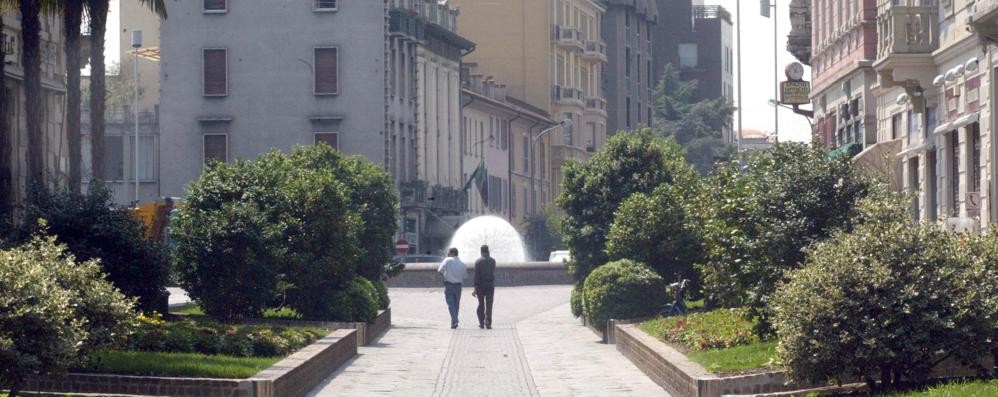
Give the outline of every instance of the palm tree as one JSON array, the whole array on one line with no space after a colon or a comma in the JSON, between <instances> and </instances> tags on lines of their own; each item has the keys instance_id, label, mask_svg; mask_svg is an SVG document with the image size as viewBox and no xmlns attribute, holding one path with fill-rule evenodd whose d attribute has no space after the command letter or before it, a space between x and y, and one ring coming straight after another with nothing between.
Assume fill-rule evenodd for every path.
<instances>
[{"instance_id":1,"label":"palm tree","mask_svg":"<svg viewBox=\"0 0 998 397\"><path fill-rule=\"evenodd\" d=\"M42 128L43 118L43 96L41 84L41 65L40 42L42 0L19 0L19 9L21 14L22 56L24 76L25 107L28 145L27 156L28 189L44 188L44 172L43 134Z\"/></svg>"},{"instance_id":2,"label":"palm tree","mask_svg":"<svg viewBox=\"0 0 998 397\"><path fill-rule=\"evenodd\" d=\"M66 60L67 76L67 83L66 130L69 153L69 176L68 186L71 192L81 192L81 182L82 153L81 144L81 90L80 85L81 73L80 54L82 17L86 0L66 0L63 4L63 28L65 33L64 50Z\"/></svg>"},{"instance_id":3,"label":"palm tree","mask_svg":"<svg viewBox=\"0 0 998 397\"><path fill-rule=\"evenodd\" d=\"M91 31L91 49L90 59L91 71L90 98L91 120L91 163L94 179L102 180L104 176L103 160L105 125L104 114L106 106L106 82L105 78L106 68L103 52L105 44L104 36L106 31L107 16L109 9L109 0L86 0L87 8L90 18L89 26ZM167 15L165 0L137 0L165 19Z\"/></svg>"}]
</instances>

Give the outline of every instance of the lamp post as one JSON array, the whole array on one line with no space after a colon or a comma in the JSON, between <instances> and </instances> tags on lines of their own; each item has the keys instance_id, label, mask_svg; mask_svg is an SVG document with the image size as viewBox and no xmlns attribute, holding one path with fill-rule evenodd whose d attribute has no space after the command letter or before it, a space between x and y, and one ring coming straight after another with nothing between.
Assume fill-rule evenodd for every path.
<instances>
[{"instance_id":1,"label":"lamp post","mask_svg":"<svg viewBox=\"0 0 998 397\"><path fill-rule=\"evenodd\" d=\"M536 163L535 158L534 147L536 143L541 137L549 132L559 128L571 128L574 122L570 119L564 119L561 123L543 130L535 136L531 137L528 150L529 151L530 173L530 198L531 216L536 214L536 193L535 184L536 186L535 173Z\"/></svg>"},{"instance_id":2,"label":"lamp post","mask_svg":"<svg viewBox=\"0 0 998 397\"><path fill-rule=\"evenodd\" d=\"M140 188L139 177L139 117L138 113L139 103L138 74L138 50L142 44L142 30L132 30L133 63L133 104L134 126L134 155L133 162L135 190L135 195L134 199L137 206L139 202L139 192Z\"/></svg>"}]
</instances>

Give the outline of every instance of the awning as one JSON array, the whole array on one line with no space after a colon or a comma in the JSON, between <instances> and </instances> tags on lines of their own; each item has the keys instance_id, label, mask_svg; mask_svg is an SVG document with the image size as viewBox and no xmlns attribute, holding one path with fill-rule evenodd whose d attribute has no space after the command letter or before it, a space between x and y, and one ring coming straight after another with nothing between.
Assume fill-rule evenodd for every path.
<instances>
[{"instance_id":1,"label":"awning","mask_svg":"<svg viewBox=\"0 0 998 397\"><path fill-rule=\"evenodd\" d=\"M879 177L889 176L889 182L892 190L896 191L900 191L901 187L901 181L900 162L897 156L901 147L901 138L895 140L880 142L869 146L851 159L859 172L864 174Z\"/></svg>"},{"instance_id":2,"label":"awning","mask_svg":"<svg viewBox=\"0 0 998 397\"><path fill-rule=\"evenodd\" d=\"M921 152L928 151L934 149L934 143L930 142L924 142L917 145L911 146L897 154L898 157L904 157L910 154L916 154Z\"/></svg>"},{"instance_id":3,"label":"awning","mask_svg":"<svg viewBox=\"0 0 998 397\"><path fill-rule=\"evenodd\" d=\"M862 145L855 143L849 143L830 150L827 155L832 159L836 159L842 157L847 156L851 158L862 151Z\"/></svg>"},{"instance_id":4,"label":"awning","mask_svg":"<svg viewBox=\"0 0 998 397\"><path fill-rule=\"evenodd\" d=\"M935 134L939 134L948 132L964 126L971 123L978 121L980 116L979 112L974 112L958 118L954 121L943 124L934 129L933 132Z\"/></svg>"}]
</instances>

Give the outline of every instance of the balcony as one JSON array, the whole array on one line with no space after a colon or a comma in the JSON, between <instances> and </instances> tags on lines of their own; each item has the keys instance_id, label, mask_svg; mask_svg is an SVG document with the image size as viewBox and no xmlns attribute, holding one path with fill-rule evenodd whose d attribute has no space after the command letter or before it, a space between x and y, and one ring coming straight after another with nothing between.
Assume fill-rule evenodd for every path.
<instances>
[{"instance_id":1,"label":"balcony","mask_svg":"<svg viewBox=\"0 0 998 397\"><path fill-rule=\"evenodd\" d=\"M887 88L904 83L909 87L921 86L926 87L936 73L930 54L939 47L938 7L935 0L898 0L899 5L893 5L894 2L882 2L878 10L877 24L878 44L877 62L873 65L879 74L881 87Z\"/></svg>"},{"instance_id":2,"label":"balcony","mask_svg":"<svg viewBox=\"0 0 998 397\"><path fill-rule=\"evenodd\" d=\"M415 180L400 183L399 188L401 203L402 208L420 208L436 210L442 215L456 215L465 211L467 200L467 192L461 189L450 187L437 185L431 186L425 181L421 180Z\"/></svg>"},{"instance_id":3,"label":"balcony","mask_svg":"<svg viewBox=\"0 0 998 397\"><path fill-rule=\"evenodd\" d=\"M577 106L581 107L584 106L584 95L580 90L573 88L555 85L553 86L552 95L557 105L573 106Z\"/></svg>"},{"instance_id":4,"label":"balcony","mask_svg":"<svg viewBox=\"0 0 998 397\"><path fill-rule=\"evenodd\" d=\"M985 39L993 43L998 42L998 0L977 0L971 11L970 23L976 33Z\"/></svg>"},{"instance_id":5,"label":"balcony","mask_svg":"<svg viewBox=\"0 0 998 397\"><path fill-rule=\"evenodd\" d=\"M414 12L404 9L398 8L389 11L389 31L391 35L406 37L417 40L422 39L424 35L424 27L419 18Z\"/></svg>"},{"instance_id":6,"label":"balcony","mask_svg":"<svg viewBox=\"0 0 998 397\"><path fill-rule=\"evenodd\" d=\"M607 103L605 99L597 97L587 97L586 100L586 110L600 113L605 116L606 116Z\"/></svg>"},{"instance_id":7,"label":"balcony","mask_svg":"<svg viewBox=\"0 0 998 397\"><path fill-rule=\"evenodd\" d=\"M583 51L584 47L580 32L574 28L566 26L556 25L553 30L553 38L557 45L567 49Z\"/></svg>"},{"instance_id":8,"label":"balcony","mask_svg":"<svg viewBox=\"0 0 998 397\"><path fill-rule=\"evenodd\" d=\"M584 50L582 54L582 58L593 62L600 62L604 63L607 62L606 45L602 40L591 40L585 42Z\"/></svg>"}]
</instances>

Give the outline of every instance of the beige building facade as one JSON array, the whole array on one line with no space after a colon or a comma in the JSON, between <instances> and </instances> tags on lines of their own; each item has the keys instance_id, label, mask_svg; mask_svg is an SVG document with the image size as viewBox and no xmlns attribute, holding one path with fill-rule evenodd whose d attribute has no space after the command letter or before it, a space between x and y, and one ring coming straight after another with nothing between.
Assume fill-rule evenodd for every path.
<instances>
[{"instance_id":1,"label":"beige building facade","mask_svg":"<svg viewBox=\"0 0 998 397\"><path fill-rule=\"evenodd\" d=\"M601 88L601 78L605 61L604 57L587 55L587 43L601 41L602 19L606 10L600 2L592 0L512 0L499 2L483 0L451 0L450 3L459 7L461 14L461 24L457 32L478 44L476 50L463 59L476 65L480 73L505 83L510 95L537 106L557 121L572 120L570 126L551 132L551 155L549 172L554 182L552 195L556 196L560 190L561 164L570 160L587 160L590 154L605 143L607 119L605 107L606 100Z\"/></svg>"}]
</instances>

